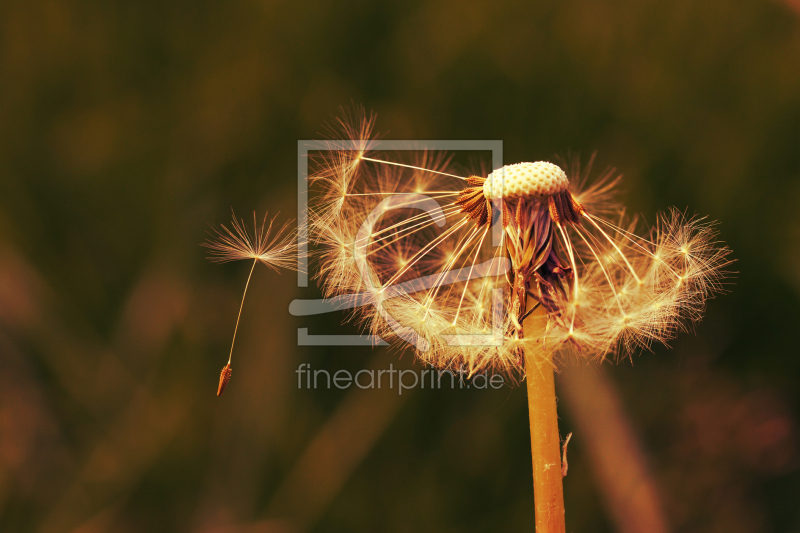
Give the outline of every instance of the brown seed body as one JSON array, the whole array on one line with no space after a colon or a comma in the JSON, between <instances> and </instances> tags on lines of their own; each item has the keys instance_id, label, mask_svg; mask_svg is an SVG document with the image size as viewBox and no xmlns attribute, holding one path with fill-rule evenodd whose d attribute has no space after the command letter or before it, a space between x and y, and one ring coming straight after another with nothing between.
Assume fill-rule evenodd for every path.
<instances>
[{"instance_id":1,"label":"brown seed body","mask_svg":"<svg viewBox=\"0 0 800 533\"><path fill-rule=\"evenodd\" d=\"M232 372L232 368L230 364L226 364L221 371L220 378L217 395L219 397L223 392L229 381L231 377Z\"/></svg>"}]
</instances>

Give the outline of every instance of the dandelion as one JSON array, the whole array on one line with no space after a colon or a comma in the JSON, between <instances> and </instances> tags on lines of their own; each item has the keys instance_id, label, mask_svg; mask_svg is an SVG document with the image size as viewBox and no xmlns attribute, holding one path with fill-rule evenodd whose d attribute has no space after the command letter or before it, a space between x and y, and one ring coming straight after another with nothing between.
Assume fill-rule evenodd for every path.
<instances>
[{"instance_id":1,"label":"dandelion","mask_svg":"<svg viewBox=\"0 0 800 533\"><path fill-rule=\"evenodd\" d=\"M276 271L281 268L296 269L296 253L298 245L295 234L289 230L290 222L284 223L280 228L273 232L274 217L267 226L267 213L259 226L254 213L252 234L248 233L245 223L232 214L231 230L223 224L218 228L213 228L213 237L202 245L209 249L209 259L214 262L222 263L240 260L253 260L244 290L234 332L228 361L221 371L217 395L220 396L226 387L232 375L231 359L236 336L249 283L256 265L259 262Z\"/></svg>"},{"instance_id":2,"label":"dandelion","mask_svg":"<svg viewBox=\"0 0 800 533\"><path fill-rule=\"evenodd\" d=\"M600 361L668 341L703 317L706 300L722 290L729 250L717 241L714 225L703 218L688 217L674 209L658 218L657 224L643 236L612 200L618 180L609 170L588 186L589 165L581 172L579 162L563 167L544 161L507 165L484 176L456 172L446 156L425 152L415 160L375 151L370 136L374 118L357 109L335 125L349 143L334 143L316 158L317 171L312 177L320 194L311 214L313 235L319 246L319 282L326 297L353 298L354 317L364 328L404 349L412 346L420 360L442 369L467 370L470 375L488 369L527 379L532 443L537 531L564 531L560 452L553 373L561 357L571 356ZM494 243L493 227L499 227L499 243Z\"/></svg>"}]
</instances>

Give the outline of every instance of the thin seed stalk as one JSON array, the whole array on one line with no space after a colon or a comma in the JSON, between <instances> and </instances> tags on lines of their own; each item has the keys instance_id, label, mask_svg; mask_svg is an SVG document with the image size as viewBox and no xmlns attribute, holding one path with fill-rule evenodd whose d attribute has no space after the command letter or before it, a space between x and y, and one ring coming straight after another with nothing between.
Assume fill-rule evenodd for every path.
<instances>
[{"instance_id":1,"label":"thin seed stalk","mask_svg":"<svg viewBox=\"0 0 800 533\"><path fill-rule=\"evenodd\" d=\"M544 359L531 350L525 352L525 363L531 437L536 529L536 533L565 533L565 514L563 497L562 470L554 378L554 367L551 355ZM528 317L523 323L525 336L531 338L541 338L546 326L546 314L541 306ZM536 304L535 300L528 299L529 308Z\"/></svg>"}]
</instances>

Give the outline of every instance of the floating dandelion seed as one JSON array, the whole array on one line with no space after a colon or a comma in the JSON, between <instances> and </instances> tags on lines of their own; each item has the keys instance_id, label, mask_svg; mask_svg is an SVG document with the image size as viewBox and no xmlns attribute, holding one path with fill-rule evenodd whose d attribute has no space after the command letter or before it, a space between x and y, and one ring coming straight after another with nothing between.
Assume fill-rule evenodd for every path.
<instances>
[{"instance_id":1,"label":"floating dandelion seed","mask_svg":"<svg viewBox=\"0 0 800 533\"><path fill-rule=\"evenodd\" d=\"M560 458L553 374L556 355L572 354L595 361L667 341L702 317L706 300L722 290L729 249L717 241L713 223L672 210L659 218L654 228L641 237L612 199L618 179L609 171L587 186L590 164L582 172L577 162L567 169L545 161L507 165L484 177L453 172L446 157L424 153L420 159L407 161L371 150L370 134L374 119L359 109L337 122L338 134L351 142L342 150L342 142L330 142L330 149L316 157L317 171L312 177L321 193L311 213L313 235L320 246L318 279L326 296L350 297L356 318L372 333L403 347L414 346L420 360L443 369L466 370L471 374L485 370L503 371L512 376L525 375L528 384L537 522L537 531L563 531L563 503ZM500 246L492 246L492 226L498 222L502 228Z\"/></svg>"},{"instance_id":2,"label":"floating dandelion seed","mask_svg":"<svg viewBox=\"0 0 800 533\"><path fill-rule=\"evenodd\" d=\"M221 371L217 395L221 395L230 380L232 372L231 362L233 349L246 294L256 264L260 262L276 271L280 268L296 269L296 254L298 245L295 234L289 230L290 222L284 223L280 228L273 232L274 217L267 226L267 213L259 226L254 213L252 236L248 233L245 223L232 214L231 230L223 224L218 228L213 228L214 236L202 245L209 249L209 260L221 263L242 260L253 260L244 290L234 332L228 361Z\"/></svg>"}]
</instances>

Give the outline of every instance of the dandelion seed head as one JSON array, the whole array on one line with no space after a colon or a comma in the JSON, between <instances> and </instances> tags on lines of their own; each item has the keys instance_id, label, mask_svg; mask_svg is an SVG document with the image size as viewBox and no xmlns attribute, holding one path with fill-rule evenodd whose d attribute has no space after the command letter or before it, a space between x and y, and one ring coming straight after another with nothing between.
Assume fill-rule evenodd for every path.
<instances>
[{"instance_id":1,"label":"dandelion seed head","mask_svg":"<svg viewBox=\"0 0 800 533\"><path fill-rule=\"evenodd\" d=\"M613 200L619 178L610 170L592 180L589 166L541 162L508 165L485 176L459 174L446 154L424 151L414 155L372 153L369 135L373 121L362 114L360 125L348 125L337 134L360 144L358 149L345 154L323 156L312 179L318 184L318 199L311 212L312 232L318 245L318 278L326 296L370 294L369 304L356 306L354 318L373 334L381 336L402 349L413 346L419 359L440 369L492 370L518 376L523 367L522 351L547 360L554 355L599 361L614 357L629 357L632 352L667 342L702 318L707 299L723 291L730 250L718 241L713 223L672 210L658 217L652 229L646 231ZM503 225L502 245L493 245L489 230L496 219ZM491 200L502 196L501 212L495 212ZM534 309L540 315L532 328L529 315Z\"/></svg>"}]
</instances>

